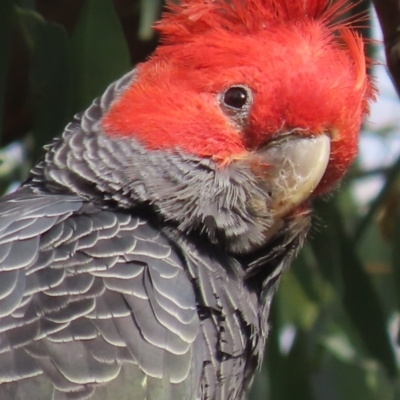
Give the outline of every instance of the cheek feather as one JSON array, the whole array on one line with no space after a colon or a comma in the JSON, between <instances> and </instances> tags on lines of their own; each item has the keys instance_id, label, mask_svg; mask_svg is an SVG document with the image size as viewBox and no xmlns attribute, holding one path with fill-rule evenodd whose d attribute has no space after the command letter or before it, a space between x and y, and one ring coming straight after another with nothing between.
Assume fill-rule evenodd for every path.
<instances>
[{"instance_id":1,"label":"cheek feather","mask_svg":"<svg viewBox=\"0 0 400 400\"><path fill-rule=\"evenodd\" d=\"M343 28L340 32L341 36L343 40L346 44L351 58L354 62L355 69L356 75L356 83L355 90L365 90L366 84L367 86L366 62L364 54L364 44L362 38L360 37L349 29Z\"/></svg>"},{"instance_id":2,"label":"cheek feather","mask_svg":"<svg viewBox=\"0 0 400 400\"><path fill-rule=\"evenodd\" d=\"M202 157L211 157L217 160L223 160L245 152L240 135L223 115L212 95L197 93L184 85L180 87L166 81L165 76L160 76L157 80L152 79L146 80L147 75L141 75L139 70L138 78L112 106L101 121L105 132L112 137L130 137L136 139L143 145L152 150L166 149L175 150L182 150L190 154Z\"/></svg>"}]
</instances>

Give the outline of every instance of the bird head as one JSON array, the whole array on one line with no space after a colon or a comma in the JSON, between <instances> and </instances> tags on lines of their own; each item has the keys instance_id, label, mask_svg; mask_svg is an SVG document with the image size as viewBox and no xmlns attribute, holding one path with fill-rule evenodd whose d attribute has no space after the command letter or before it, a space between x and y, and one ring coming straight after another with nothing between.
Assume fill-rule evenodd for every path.
<instances>
[{"instance_id":1,"label":"bird head","mask_svg":"<svg viewBox=\"0 0 400 400\"><path fill-rule=\"evenodd\" d=\"M228 171L246 169L250 184L258 186L258 192L247 194L247 216L269 220L258 230L264 234L278 220L286 218L305 206L314 195L331 190L343 176L357 153L358 135L363 118L368 111L368 103L375 95L367 75L362 39L344 23L335 22L346 9L345 1L340 0L331 5L329 0L183 0L179 6L171 4L156 27L162 38L162 43L148 61L138 66L136 79L112 105L102 120L103 130L112 138L133 139L149 151L185 154L192 159L208 160L215 167L216 175L223 176ZM263 239L249 239L246 248L263 243ZM225 206L220 204L213 212L218 213ZM208 190L206 186L200 187L202 192ZM201 214L203 224L207 216Z\"/></svg>"}]
</instances>

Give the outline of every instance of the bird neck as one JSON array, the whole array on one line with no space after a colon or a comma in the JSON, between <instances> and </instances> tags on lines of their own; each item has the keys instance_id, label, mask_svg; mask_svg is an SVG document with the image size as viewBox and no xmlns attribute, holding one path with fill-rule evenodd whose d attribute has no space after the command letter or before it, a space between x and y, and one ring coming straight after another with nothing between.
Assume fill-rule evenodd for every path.
<instances>
[{"instance_id":1,"label":"bird neck","mask_svg":"<svg viewBox=\"0 0 400 400\"><path fill-rule=\"evenodd\" d=\"M159 219L175 226L184 233L198 233L206 236L211 243L221 246L228 251L236 253L245 253L263 245L265 241L265 233L274 221L266 208L255 207L269 197L266 192L258 183L251 171L244 165L231 165L221 169L212 160L189 156L177 150L171 151L148 151L133 139L111 139L99 130L92 129L84 131L85 124L82 120L66 129L61 138L57 139L48 148L44 159L32 170L29 184L52 192L73 194L104 207L126 210L133 210L144 206L152 209Z\"/></svg>"},{"instance_id":2,"label":"bird neck","mask_svg":"<svg viewBox=\"0 0 400 400\"><path fill-rule=\"evenodd\" d=\"M252 173L248 163L237 161L223 167L216 165L212 159L191 155L177 149L148 150L132 134L128 137L111 137L104 132L101 121L113 103L135 79L134 71L114 83L83 113L77 116L65 129L62 135L46 148L45 158L32 171L26 184L48 192L74 194L101 207L134 212L144 207L151 211L162 224L173 225L185 234L196 234L206 237L210 243L234 254L248 254L265 245L271 237L271 228L275 222L268 205L269 188Z\"/></svg>"}]
</instances>

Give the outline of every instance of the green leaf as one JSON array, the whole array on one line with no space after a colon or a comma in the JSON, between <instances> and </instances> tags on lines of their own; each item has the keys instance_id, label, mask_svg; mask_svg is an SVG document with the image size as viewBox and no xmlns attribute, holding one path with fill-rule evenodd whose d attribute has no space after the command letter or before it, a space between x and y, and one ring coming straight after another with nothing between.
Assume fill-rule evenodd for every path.
<instances>
[{"instance_id":1,"label":"green leaf","mask_svg":"<svg viewBox=\"0 0 400 400\"><path fill-rule=\"evenodd\" d=\"M128 71L131 67L128 47L117 15L110 0L86 0L81 12L71 40L71 48L73 60L73 112L81 111L90 105L94 98L102 94L108 85Z\"/></svg>"},{"instance_id":2,"label":"green leaf","mask_svg":"<svg viewBox=\"0 0 400 400\"><path fill-rule=\"evenodd\" d=\"M293 323L305 330L309 330L314 323L319 311L317 303L310 301L310 299L305 292L299 282L290 270L283 275L281 284L279 290L279 296L281 308L281 318L285 321L283 322Z\"/></svg>"},{"instance_id":3,"label":"green leaf","mask_svg":"<svg viewBox=\"0 0 400 400\"><path fill-rule=\"evenodd\" d=\"M159 17L159 16L163 1L161 0L141 0L140 14L139 37L142 40L147 40L151 39L154 33L152 27L154 23Z\"/></svg>"},{"instance_id":4,"label":"green leaf","mask_svg":"<svg viewBox=\"0 0 400 400\"><path fill-rule=\"evenodd\" d=\"M319 215L317 220L318 224L317 228L309 236L308 242L311 246L323 277L332 284L338 293L342 293L343 289L342 275L339 267L341 264L341 248L338 240L338 234L336 224L333 219L319 218ZM320 208L324 208L324 204L318 207ZM332 202L328 204L333 207ZM328 217L330 210L328 208Z\"/></svg>"},{"instance_id":5,"label":"green leaf","mask_svg":"<svg viewBox=\"0 0 400 400\"><path fill-rule=\"evenodd\" d=\"M1 0L0 3L0 71L0 138L1 138L3 127L3 120L6 80L9 64L10 47L11 31L13 15L13 0Z\"/></svg>"},{"instance_id":6,"label":"green leaf","mask_svg":"<svg viewBox=\"0 0 400 400\"><path fill-rule=\"evenodd\" d=\"M314 397L311 385L312 369L312 361L310 358L309 350L308 335L300 329L296 329L294 341L287 355L283 354L280 349L280 334L282 326L281 315L280 311L281 307L281 297L279 292L273 301L269 320L272 328L268 337L265 364L268 374L268 380L269 396L258 396L255 390L261 386L260 381L267 379L264 372L264 376L258 376L251 399L262 400L267 398L272 400L286 400L290 399L303 400L313 400Z\"/></svg>"},{"instance_id":7,"label":"green leaf","mask_svg":"<svg viewBox=\"0 0 400 400\"><path fill-rule=\"evenodd\" d=\"M350 318L359 336L370 354L383 364L390 376L395 377L398 373L394 351L387 330L385 313L370 278L365 271L361 262L355 250L355 246L350 237L345 232L340 214L334 202L325 202L319 201L316 205L317 212L329 227L329 229L321 229L317 237L311 243L317 259L322 269L327 263L341 274L340 285L337 285L337 279L331 281L341 295L344 309Z\"/></svg>"},{"instance_id":8,"label":"green leaf","mask_svg":"<svg viewBox=\"0 0 400 400\"><path fill-rule=\"evenodd\" d=\"M394 233L393 238L392 257L393 277L393 281L396 288L397 310L400 310L400 207L399 207L396 214L396 220Z\"/></svg>"},{"instance_id":9,"label":"green leaf","mask_svg":"<svg viewBox=\"0 0 400 400\"><path fill-rule=\"evenodd\" d=\"M285 386L287 383L285 373L284 374L285 360L284 356L280 351L279 336L280 326L279 299L276 295L272 303L269 318L269 323L272 328L269 333L266 345L266 354L264 363L268 372L269 390L269 398L276 400L283 400ZM265 379L265 377L258 376L257 379ZM257 400L260 398L254 396Z\"/></svg>"},{"instance_id":10,"label":"green leaf","mask_svg":"<svg viewBox=\"0 0 400 400\"><path fill-rule=\"evenodd\" d=\"M323 279L319 270L318 270L316 261L310 245L307 242L298 256L292 263L290 271L296 278L309 299L317 304L323 303L328 295L331 291L331 286L327 281Z\"/></svg>"},{"instance_id":11,"label":"green leaf","mask_svg":"<svg viewBox=\"0 0 400 400\"><path fill-rule=\"evenodd\" d=\"M314 399L314 396L311 383L311 378L312 372L311 368L312 364L310 358L307 347L307 334L301 330L298 330L295 340L286 360L285 371L286 378L287 380L285 397L281 400L293 399L302 400L310 400Z\"/></svg>"},{"instance_id":12,"label":"green leaf","mask_svg":"<svg viewBox=\"0 0 400 400\"><path fill-rule=\"evenodd\" d=\"M18 5L23 8L27 10L29 10L33 11L35 8L35 0L17 0Z\"/></svg>"},{"instance_id":13,"label":"green leaf","mask_svg":"<svg viewBox=\"0 0 400 400\"><path fill-rule=\"evenodd\" d=\"M372 362L363 364L350 363L341 361L338 359L333 359L333 371L338 392L341 400L353 400L357 399L362 400L393 400L393 392L388 384L389 382L382 377L382 373L378 368L376 364Z\"/></svg>"},{"instance_id":14,"label":"green leaf","mask_svg":"<svg viewBox=\"0 0 400 400\"><path fill-rule=\"evenodd\" d=\"M278 400L296 399L297 400L313 400L314 398L311 381L312 372L311 368L312 364L307 350L307 334L300 330L298 330L292 348L287 356L282 356L283 360L283 364L280 375L276 377L280 383L280 387L279 396L270 398ZM274 370L274 365L270 364L269 368Z\"/></svg>"},{"instance_id":15,"label":"green leaf","mask_svg":"<svg viewBox=\"0 0 400 400\"><path fill-rule=\"evenodd\" d=\"M26 11L20 9L18 13L20 17L25 31L29 38L31 53L30 92L33 108L33 129L35 140L35 160L42 152L42 146L61 133L71 117L71 97L70 93L71 77L70 54L67 34L64 28L56 24L45 21L40 15L33 11Z\"/></svg>"},{"instance_id":16,"label":"green leaf","mask_svg":"<svg viewBox=\"0 0 400 400\"><path fill-rule=\"evenodd\" d=\"M251 390L249 396L249 400L265 400L270 398L269 394L268 375L266 366L264 363L264 365L258 373L256 373L253 386L252 385Z\"/></svg>"}]
</instances>

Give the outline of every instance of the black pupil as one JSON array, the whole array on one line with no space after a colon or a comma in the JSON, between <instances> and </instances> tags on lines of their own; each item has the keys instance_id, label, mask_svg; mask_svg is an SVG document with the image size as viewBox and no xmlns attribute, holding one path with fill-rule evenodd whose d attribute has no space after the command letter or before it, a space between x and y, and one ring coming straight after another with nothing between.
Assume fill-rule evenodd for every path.
<instances>
[{"instance_id":1,"label":"black pupil","mask_svg":"<svg viewBox=\"0 0 400 400\"><path fill-rule=\"evenodd\" d=\"M240 87L232 87L225 92L224 99L225 104L233 108L240 109L246 104L247 98L247 93L245 89Z\"/></svg>"}]
</instances>

